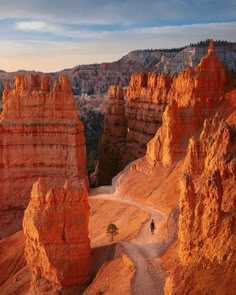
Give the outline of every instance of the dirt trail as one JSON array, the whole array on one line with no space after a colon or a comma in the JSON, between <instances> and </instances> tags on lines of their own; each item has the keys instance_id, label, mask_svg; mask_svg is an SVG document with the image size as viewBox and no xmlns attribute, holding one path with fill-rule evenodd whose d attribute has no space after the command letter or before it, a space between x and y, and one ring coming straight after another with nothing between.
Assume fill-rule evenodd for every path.
<instances>
[{"instance_id":1,"label":"dirt trail","mask_svg":"<svg viewBox=\"0 0 236 295\"><path fill-rule=\"evenodd\" d=\"M152 235L150 231L150 225L151 219L154 219L158 234L158 226L165 221L166 217L163 213L148 206L141 204L129 199L122 199L117 195L111 194L114 192L113 187L106 186L108 187L101 187L93 191L91 198L100 199L124 203L135 207L148 213L150 218L145 223L140 225L140 231L136 238L128 242L123 240L119 242L122 246L125 252L133 261L136 267L136 271L132 286L132 295L160 295L164 294L163 287L164 289L164 276L161 268L156 262L154 267L152 259L161 255L165 249L167 245L164 241L160 241L157 234Z\"/></svg>"}]
</instances>

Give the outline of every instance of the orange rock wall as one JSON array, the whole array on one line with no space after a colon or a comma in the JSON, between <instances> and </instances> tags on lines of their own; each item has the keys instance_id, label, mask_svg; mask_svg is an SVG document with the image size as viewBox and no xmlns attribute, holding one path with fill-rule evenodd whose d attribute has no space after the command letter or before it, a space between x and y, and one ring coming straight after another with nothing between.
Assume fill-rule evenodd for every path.
<instances>
[{"instance_id":1,"label":"orange rock wall","mask_svg":"<svg viewBox=\"0 0 236 295\"><path fill-rule=\"evenodd\" d=\"M127 97L126 115L127 121L127 131L124 145L117 164L120 168L115 169L117 172L132 161L145 155L149 161L155 162L160 161L166 166L183 157L190 137L198 132L206 118L211 116L221 97L224 93L224 88L226 80L226 73L215 52L213 41L210 41L208 52L196 68L188 68L182 71L175 78L168 75L151 73L137 73L132 75L130 83L126 93ZM111 114L104 115L109 117L109 123L105 121L105 128L114 119ZM107 162L114 163L114 160L107 156ZM104 159L101 156L100 163L102 167ZM106 138L110 136L107 131ZM109 178L106 184L112 180ZM100 180L99 184L104 184Z\"/></svg>"},{"instance_id":2,"label":"orange rock wall","mask_svg":"<svg viewBox=\"0 0 236 295\"><path fill-rule=\"evenodd\" d=\"M121 87L111 86L109 90L109 99L104 121L104 133L100 145L100 154L98 174L98 184L107 184L111 183L111 179L128 164L134 160L145 155L147 142L153 137L156 131L162 125L162 113L166 106L167 95L171 84L171 77L163 74L158 75L154 73L132 73L130 84L126 92L127 103L125 108L124 99L124 95Z\"/></svg>"},{"instance_id":3,"label":"orange rock wall","mask_svg":"<svg viewBox=\"0 0 236 295\"><path fill-rule=\"evenodd\" d=\"M167 95L171 85L171 77L167 75L161 74L160 75L153 73L140 73L138 74L133 74L127 91L127 114L128 130L126 138L126 149L123 156L126 165L132 161L145 155L147 142L153 137L157 130L162 124L162 115L165 108L166 107Z\"/></svg>"},{"instance_id":4,"label":"orange rock wall","mask_svg":"<svg viewBox=\"0 0 236 295\"><path fill-rule=\"evenodd\" d=\"M183 167L183 175L180 184L181 190L179 202L180 213L178 227L178 253L180 261L166 281L165 292L170 295L177 294L184 294L190 290L195 294L205 294L205 290L211 290L211 294L234 294L235 286L235 269L236 257L235 253L236 243L235 225L236 207L235 199L236 177L236 132L235 123L229 124L217 114L213 119L207 119L204 124L201 134L197 137L190 138Z\"/></svg>"},{"instance_id":5,"label":"orange rock wall","mask_svg":"<svg viewBox=\"0 0 236 295\"><path fill-rule=\"evenodd\" d=\"M224 260L231 258L234 253L229 249L234 249L236 245L236 236L234 232L234 228L236 212L234 191L236 180L236 142L235 144L236 131L235 126L231 126L218 116L213 119L205 121L203 130L198 141L191 139L189 145L185 163L186 178L182 184L182 190L180 204L179 238L180 244L179 254L183 262L193 261L199 259L199 257L208 259L212 262L216 260L220 263ZM203 176L205 180L200 187L194 188L192 178Z\"/></svg>"},{"instance_id":6,"label":"orange rock wall","mask_svg":"<svg viewBox=\"0 0 236 295\"><path fill-rule=\"evenodd\" d=\"M12 90L7 82L3 95L3 109L0 120L0 174L1 184L0 207L0 230L3 236L14 232L20 228L24 210L27 206L33 182L42 176L49 184L62 184L67 179L80 176L86 177L85 158L85 141L83 131L83 125L79 120L70 85L67 77L61 77L59 82L55 82L52 92L50 89L50 81L48 77L44 77L41 81L39 76L35 75L28 78L21 76L16 77L14 89Z\"/></svg>"},{"instance_id":7,"label":"orange rock wall","mask_svg":"<svg viewBox=\"0 0 236 295\"><path fill-rule=\"evenodd\" d=\"M32 273L31 286L29 294L57 294L73 289L74 294L79 291L79 286L84 284L88 281L91 264L91 252L88 234L89 208L87 199L88 195L87 189L85 181L71 185L67 180L63 188L51 188L48 192L45 181L41 179L38 182L34 183L29 204L24 214L23 226L26 239L25 256L28 266Z\"/></svg>"},{"instance_id":8,"label":"orange rock wall","mask_svg":"<svg viewBox=\"0 0 236 295\"><path fill-rule=\"evenodd\" d=\"M160 161L165 165L169 165L183 156L187 147L188 141L190 137L197 134L205 119L214 115L214 108L220 103L220 98L224 93L224 88L226 79L226 75L223 66L219 61L214 49L214 44L210 42L208 53L205 57L203 57L199 65L195 68L189 68L182 71L179 74L174 80L167 97L168 106L163 114L163 122L162 126L157 132L154 138L148 143L147 152L147 158L153 162Z\"/></svg>"}]
</instances>

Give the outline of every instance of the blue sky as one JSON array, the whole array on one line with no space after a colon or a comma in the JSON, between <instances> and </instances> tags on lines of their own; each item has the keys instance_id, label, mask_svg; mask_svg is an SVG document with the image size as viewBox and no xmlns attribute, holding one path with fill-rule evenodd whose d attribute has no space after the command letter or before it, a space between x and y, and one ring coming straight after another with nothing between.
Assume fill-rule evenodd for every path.
<instances>
[{"instance_id":1,"label":"blue sky","mask_svg":"<svg viewBox=\"0 0 236 295\"><path fill-rule=\"evenodd\" d=\"M95 0L91 1L77 0L58 1L46 0L0 0L0 69L10 71L21 69L32 70L38 70L46 72L60 70L82 64L115 61L134 49L157 48L166 48L177 47L209 38L225 40L236 41L236 1L227 0L223 1L214 0L206 1L200 0L196 1L188 0L125 0Z\"/></svg>"}]
</instances>

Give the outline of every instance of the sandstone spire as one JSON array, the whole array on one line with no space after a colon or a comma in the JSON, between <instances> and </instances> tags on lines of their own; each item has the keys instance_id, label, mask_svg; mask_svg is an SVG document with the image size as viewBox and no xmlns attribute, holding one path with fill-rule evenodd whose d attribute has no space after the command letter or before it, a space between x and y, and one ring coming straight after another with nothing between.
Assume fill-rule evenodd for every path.
<instances>
[{"instance_id":1,"label":"sandstone spire","mask_svg":"<svg viewBox=\"0 0 236 295\"><path fill-rule=\"evenodd\" d=\"M208 54L215 54L215 50L214 43L213 39L210 39L208 51Z\"/></svg>"},{"instance_id":2,"label":"sandstone spire","mask_svg":"<svg viewBox=\"0 0 236 295\"><path fill-rule=\"evenodd\" d=\"M215 52L213 41L211 40L208 54L203 58L198 66L194 68L189 68L180 72L174 80L167 97L168 105L163 114L163 122L162 126L157 132L154 138L148 143L147 158L153 161L160 161L165 165L169 165L182 156L187 146L186 144L191 136L201 127L205 119L213 113L213 109L219 104L221 95L223 95L226 78L224 67L220 62Z\"/></svg>"},{"instance_id":3,"label":"sandstone spire","mask_svg":"<svg viewBox=\"0 0 236 295\"><path fill-rule=\"evenodd\" d=\"M91 263L90 244L88 236L88 231L89 209L87 198L88 194L85 182L78 183L75 187L68 180L62 188L52 188L47 192L45 180L41 179L34 183L29 204L25 211L23 223L24 232L26 236L25 257L32 274L30 294L58 294L66 291L73 290L75 294L79 287L88 281L89 277Z\"/></svg>"}]
</instances>

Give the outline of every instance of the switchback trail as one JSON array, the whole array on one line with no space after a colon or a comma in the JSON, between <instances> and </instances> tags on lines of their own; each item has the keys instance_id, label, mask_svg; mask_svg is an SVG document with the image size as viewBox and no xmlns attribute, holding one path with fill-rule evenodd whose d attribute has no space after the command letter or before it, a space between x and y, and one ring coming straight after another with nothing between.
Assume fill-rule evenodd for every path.
<instances>
[{"instance_id":1,"label":"switchback trail","mask_svg":"<svg viewBox=\"0 0 236 295\"><path fill-rule=\"evenodd\" d=\"M164 294L164 278L162 269L156 261L154 266L153 258L156 258L160 256L168 245L163 241L159 241L156 234L152 235L150 231L151 218L155 220L155 224L158 232L158 226L165 221L166 217L162 212L140 203L127 199L119 198L119 195L115 195L111 194L111 187L104 187L100 189L95 189L89 198L113 201L114 202L118 202L133 206L148 213L150 218L145 223L140 225L139 233L136 238L130 241L119 241L125 252L134 262L136 270L132 285L132 295L160 295Z\"/></svg>"}]
</instances>

